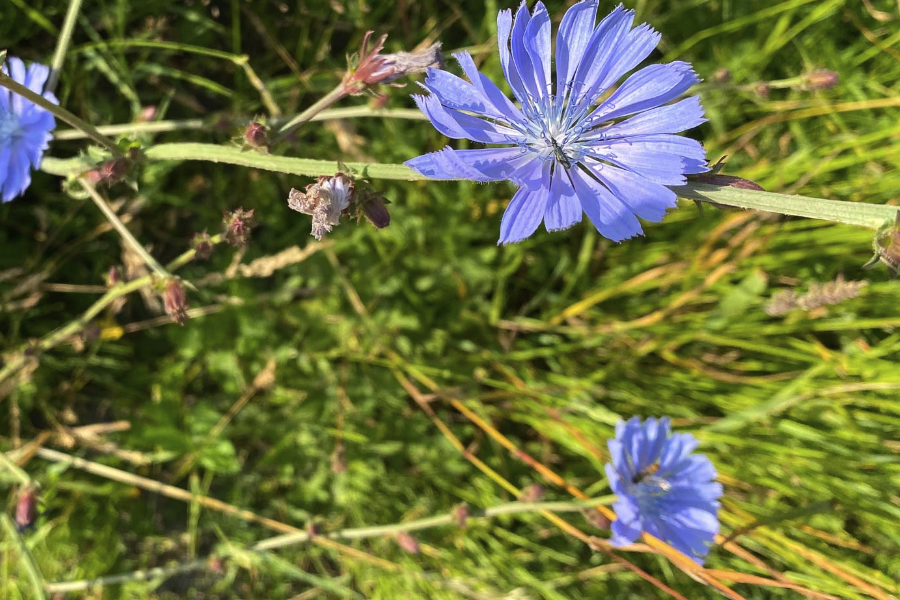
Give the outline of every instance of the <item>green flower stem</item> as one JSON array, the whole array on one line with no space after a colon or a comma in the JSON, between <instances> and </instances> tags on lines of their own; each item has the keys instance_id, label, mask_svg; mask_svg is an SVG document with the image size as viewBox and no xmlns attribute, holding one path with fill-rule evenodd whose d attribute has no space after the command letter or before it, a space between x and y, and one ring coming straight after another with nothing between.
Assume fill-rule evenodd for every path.
<instances>
[{"instance_id":1,"label":"green flower stem","mask_svg":"<svg viewBox=\"0 0 900 600\"><path fill-rule=\"evenodd\" d=\"M895 220L898 211L897 207L856 202L839 201L758 191L699 183L690 183L672 188L680 197L718 205L777 213L877 229L886 222ZM337 162L259 154L254 152L243 152L238 147L192 143L158 144L146 150L145 157L152 161L209 161L310 177L334 175L339 169ZM421 175L405 165L378 163L344 163L357 175L368 178L413 181L432 181L428 177ZM67 175L86 169L82 159L59 160L48 157L43 160L42 169L50 174Z\"/></svg>"},{"instance_id":2,"label":"green flower stem","mask_svg":"<svg viewBox=\"0 0 900 600\"><path fill-rule=\"evenodd\" d=\"M103 586L152 579L164 578L191 570L207 568L210 563L210 558L190 561L171 567L136 571L129 573L86 580L45 584L44 588L47 592L54 593L78 591L99 588ZM452 513L388 525L352 528L321 534L323 538L348 540L369 538L421 530L441 526L457 524L457 516ZM599 505L609 505L615 500L615 496L605 496L600 498L581 501L530 503L516 502L498 505L481 511L473 511L468 518L488 518L504 515L544 512L575 512ZM248 549L253 552L265 552L310 541L311 537L308 532L303 531L272 537L259 542Z\"/></svg>"},{"instance_id":3,"label":"green flower stem","mask_svg":"<svg viewBox=\"0 0 900 600\"><path fill-rule=\"evenodd\" d=\"M102 134L109 136L191 130L201 130L213 127L219 121L215 119L188 119L184 120L176 120L156 121L100 126L95 129ZM376 109L366 105L324 110L311 118L309 122L357 118L378 117L392 119L421 120L427 120L426 116L416 109ZM74 129L54 131L54 140L71 140L82 139L90 137L82 131ZM231 122L236 126L246 125L248 119L235 119Z\"/></svg>"},{"instance_id":4,"label":"green flower stem","mask_svg":"<svg viewBox=\"0 0 900 600\"><path fill-rule=\"evenodd\" d=\"M733 207L771 212L792 216L803 217L877 229L888 221L893 221L897 216L898 208L893 206L831 200L742 189L731 187L697 183L672 188L679 196L688 199Z\"/></svg>"},{"instance_id":5,"label":"green flower stem","mask_svg":"<svg viewBox=\"0 0 900 600\"><path fill-rule=\"evenodd\" d=\"M119 298L153 283L156 275L147 275L130 281L121 283L112 288L87 309L81 316L45 336L35 344L21 348L9 358L0 372L0 384L18 372L25 363L29 355L50 350L69 339L83 329L108 306ZM196 255L196 250L191 249L175 259L166 266L166 271L174 271L193 260ZM210 237L210 242L213 246L222 242L224 238L221 234Z\"/></svg>"},{"instance_id":6,"label":"green flower stem","mask_svg":"<svg viewBox=\"0 0 900 600\"><path fill-rule=\"evenodd\" d=\"M25 86L17 82L10 77L0 72L0 85L9 89L50 112L55 116L82 131L89 137L109 150L116 157L124 155L114 141L101 134L96 128L82 120L67 110L51 102L40 95L35 93Z\"/></svg>"},{"instance_id":7,"label":"green flower stem","mask_svg":"<svg viewBox=\"0 0 900 600\"><path fill-rule=\"evenodd\" d=\"M84 178L80 178L80 182L95 204L118 232L125 241L144 261L153 270L162 278L167 279L171 276L131 233L101 195L97 192L95 187Z\"/></svg>"},{"instance_id":8,"label":"green flower stem","mask_svg":"<svg viewBox=\"0 0 900 600\"><path fill-rule=\"evenodd\" d=\"M348 91L344 87L343 82L335 88L301 113L289 121L280 128L277 135L272 143L282 140L301 125L309 121L316 115L331 105L348 95Z\"/></svg>"},{"instance_id":9,"label":"green flower stem","mask_svg":"<svg viewBox=\"0 0 900 600\"><path fill-rule=\"evenodd\" d=\"M23 570L28 580L31 585L33 598L42 600L46 598L43 578L31 553L22 537L18 532L15 525L10 517L5 514L0 514L0 522L6 538L10 541L12 545L18 552Z\"/></svg>"},{"instance_id":10,"label":"green flower stem","mask_svg":"<svg viewBox=\"0 0 900 600\"><path fill-rule=\"evenodd\" d=\"M80 11L82 0L70 0L68 8L61 31L59 35L51 66L51 70L45 87L45 91L54 91L56 87L62 67L64 63L66 54L69 47L76 20Z\"/></svg>"}]
</instances>

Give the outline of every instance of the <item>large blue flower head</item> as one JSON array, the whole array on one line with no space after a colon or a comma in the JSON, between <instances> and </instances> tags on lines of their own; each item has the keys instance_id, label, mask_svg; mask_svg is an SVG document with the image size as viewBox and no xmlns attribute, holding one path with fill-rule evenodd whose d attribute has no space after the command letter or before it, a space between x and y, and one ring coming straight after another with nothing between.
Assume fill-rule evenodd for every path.
<instances>
[{"instance_id":1,"label":"large blue flower head","mask_svg":"<svg viewBox=\"0 0 900 600\"><path fill-rule=\"evenodd\" d=\"M700 564L708 553L719 527L717 515L722 486L714 481L717 473L710 460L702 455L692 454L698 441L688 433L670 434L669 418L640 420L636 417L617 424L615 439L607 441L613 464L605 465L606 475L618 500L613 506L618 518L612 524L612 544L620 547L638 541L643 531L662 540Z\"/></svg>"},{"instance_id":2,"label":"large blue flower head","mask_svg":"<svg viewBox=\"0 0 900 600\"><path fill-rule=\"evenodd\" d=\"M482 182L509 180L520 186L503 215L499 243L517 242L533 234L542 220L549 232L578 224L584 211L602 235L617 242L643 233L637 217L658 223L676 202L676 194L665 186L685 184L685 175L708 171L704 148L697 141L674 135L705 122L698 96L672 103L699 80L688 63L653 64L634 73L610 94L614 85L651 53L661 36L646 24L632 29L634 13L619 6L595 27L598 0L584 0L571 7L563 17L556 38L555 83L551 73L551 22L545 6L539 1L530 15L524 1L513 18L509 9L498 15L499 59L518 106L478 69L467 52L455 54L469 82L444 71L430 68L423 86L430 94L413 98L438 130L448 137L504 147L456 151L448 147L410 160L406 164L422 174L437 179L469 179Z\"/></svg>"},{"instance_id":3,"label":"large blue flower head","mask_svg":"<svg viewBox=\"0 0 900 600\"><path fill-rule=\"evenodd\" d=\"M39 167L43 154L52 138L51 132L55 127L55 119L51 113L5 88L0 88L0 201L7 202L22 194L31 183L31 170ZM1 71L36 93L41 94L50 72L47 66L34 63L27 68L19 58L8 57ZM46 92L42 96L55 103L59 102L52 93Z\"/></svg>"}]
</instances>

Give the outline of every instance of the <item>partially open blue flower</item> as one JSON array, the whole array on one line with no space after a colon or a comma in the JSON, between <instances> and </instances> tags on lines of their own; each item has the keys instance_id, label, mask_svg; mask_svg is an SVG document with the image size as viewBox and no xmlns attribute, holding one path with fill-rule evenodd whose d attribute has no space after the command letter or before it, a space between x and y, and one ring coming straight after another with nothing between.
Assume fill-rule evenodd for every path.
<instances>
[{"instance_id":1,"label":"partially open blue flower","mask_svg":"<svg viewBox=\"0 0 900 600\"><path fill-rule=\"evenodd\" d=\"M671 434L669 420L649 418L643 423L635 416L630 421L617 423L615 439L607 441L612 463L605 466L607 477L617 498L614 508L618 519L612 523L612 544L620 547L638 541L644 531L664 541L702 565L719 528L717 514L723 487L714 481L717 472L710 460L702 455L692 454L698 441L688 433Z\"/></svg>"},{"instance_id":2,"label":"partially open blue flower","mask_svg":"<svg viewBox=\"0 0 900 600\"><path fill-rule=\"evenodd\" d=\"M0 201L7 202L22 194L31 183L31 170L39 167L43 154L52 138L51 132L55 127L55 119L51 113L5 88L0 88ZM51 70L46 66L34 63L27 68L19 58L8 57L2 69L4 73L36 93L40 95ZM52 93L46 92L42 96L55 103L59 102Z\"/></svg>"},{"instance_id":3,"label":"partially open blue flower","mask_svg":"<svg viewBox=\"0 0 900 600\"><path fill-rule=\"evenodd\" d=\"M643 233L637 217L657 223L676 202L676 194L665 186L685 184L685 175L708 171L704 148L697 141L674 135L705 122L698 96L672 103L699 80L687 62L652 65L636 72L609 94L614 85L653 51L661 36L645 24L632 29L634 13L620 6L595 26L597 0L585 0L572 6L564 15L556 37L555 82L551 72L551 22L545 6L539 1L530 15L524 1L514 17L508 9L497 16L501 66L518 105L512 102L491 80L479 72L468 52L455 54L469 82L442 70L430 69L423 86L431 94L414 97L419 107L443 135L501 147L467 150L444 149L412 159L405 163L423 175L438 179L469 179L482 182L509 180L520 186L503 215L499 243L517 242L531 235L543 221L548 232L572 227L586 214L602 235L617 242Z\"/></svg>"}]
</instances>

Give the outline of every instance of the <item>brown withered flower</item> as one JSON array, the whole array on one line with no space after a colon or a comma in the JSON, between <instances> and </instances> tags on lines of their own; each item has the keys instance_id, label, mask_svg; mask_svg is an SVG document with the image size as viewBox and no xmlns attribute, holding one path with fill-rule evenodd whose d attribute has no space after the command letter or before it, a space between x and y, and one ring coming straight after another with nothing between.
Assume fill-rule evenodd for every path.
<instances>
[{"instance_id":1,"label":"brown withered flower","mask_svg":"<svg viewBox=\"0 0 900 600\"><path fill-rule=\"evenodd\" d=\"M165 312L177 323L183 326L187 320L187 302L185 293L183 287L178 279L172 278L165 283L164 302Z\"/></svg>"},{"instance_id":2,"label":"brown withered flower","mask_svg":"<svg viewBox=\"0 0 900 600\"><path fill-rule=\"evenodd\" d=\"M317 182L308 185L305 192L293 189L289 193L288 204L291 209L312 216L312 224L311 233L317 240L321 240L335 226L339 224L340 216L350 205L354 192L354 182L350 177L342 173L338 173L331 177L324 176L319 178Z\"/></svg>"},{"instance_id":3,"label":"brown withered flower","mask_svg":"<svg viewBox=\"0 0 900 600\"><path fill-rule=\"evenodd\" d=\"M246 211L239 207L237 210L230 212L227 211L223 213L223 234L227 242L234 247L244 247L248 244L253 224L254 210Z\"/></svg>"},{"instance_id":4,"label":"brown withered flower","mask_svg":"<svg viewBox=\"0 0 900 600\"><path fill-rule=\"evenodd\" d=\"M369 43L373 31L368 31L363 38L356 67L348 70L343 82L345 92L349 94L359 94L365 91L367 87L383 84L389 84L406 75L425 72L429 67L442 67L444 63L440 43L436 43L422 50L411 52L400 52L384 55L380 54L388 35L383 35L377 38L370 50Z\"/></svg>"}]
</instances>

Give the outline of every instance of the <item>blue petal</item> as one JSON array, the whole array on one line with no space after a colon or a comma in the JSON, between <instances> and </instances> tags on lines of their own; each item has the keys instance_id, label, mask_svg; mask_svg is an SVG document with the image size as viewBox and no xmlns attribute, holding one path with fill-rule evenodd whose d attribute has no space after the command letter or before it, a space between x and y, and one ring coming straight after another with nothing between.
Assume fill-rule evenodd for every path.
<instances>
[{"instance_id":1,"label":"blue petal","mask_svg":"<svg viewBox=\"0 0 900 600\"><path fill-rule=\"evenodd\" d=\"M7 169L7 175L4 185L2 198L3 202L7 202L20 195L28 187L31 179L26 157L14 148L10 152L9 163Z\"/></svg>"},{"instance_id":2,"label":"blue petal","mask_svg":"<svg viewBox=\"0 0 900 600\"><path fill-rule=\"evenodd\" d=\"M0 201L5 202L12 199L12 196L7 200L5 192L5 183L8 178L9 172L9 165L11 149L9 144L3 144L0 148Z\"/></svg>"},{"instance_id":3,"label":"blue petal","mask_svg":"<svg viewBox=\"0 0 900 600\"><path fill-rule=\"evenodd\" d=\"M612 166L598 163L589 165L608 190L626 206L633 213L640 218L653 222L662 221L668 208L675 208L677 204L677 196L673 191L666 187L634 173Z\"/></svg>"},{"instance_id":4,"label":"blue petal","mask_svg":"<svg viewBox=\"0 0 900 600\"><path fill-rule=\"evenodd\" d=\"M667 134L633 136L625 138L603 139L589 143L590 155L610 163L627 169L653 182L665 185L682 185L686 180L683 174L707 171L705 150L701 144L693 139Z\"/></svg>"},{"instance_id":5,"label":"blue petal","mask_svg":"<svg viewBox=\"0 0 900 600\"><path fill-rule=\"evenodd\" d=\"M634 68L652 52L659 42L661 35L648 25L643 24L626 33L619 43L608 64L604 75L596 80L591 88L589 95L594 98L603 93L617 82L628 72Z\"/></svg>"},{"instance_id":6,"label":"blue petal","mask_svg":"<svg viewBox=\"0 0 900 600\"><path fill-rule=\"evenodd\" d=\"M507 120L523 124L525 118L520 109L513 104L507 96L488 78L478 70L471 57L467 51L462 51L454 55L468 78L487 101L489 101L497 112L505 116Z\"/></svg>"},{"instance_id":7,"label":"blue petal","mask_svg":"<svg viewBox=\"0 0 900 600\"><path fill-rule=\"evenodd\" d=\"M510 38L512 27L512 16L510 10L503 10L498 15L497 23L498 31L498 43L502 69L513 93L517 100L523 105L527 102L528 93L520 75L515 65L511 60L510 47Z\"/></svg>"},{"instance_id":8,"label":"blue petal","mask_svg":"<svg viewBox=\"0 0 900 600\"><path fill-rule=\"evenodd\" d=\"M26 133L26 137L21 140L22 145L21 149L25 154L31 167L35 169L39 167L41 162L44 151L48 148L49 142L52 137L46 130L34 130Z\"/></svg>"},{"instance_id":9,"label":"blue petal","mask_svg":"<svg viewBox=\"0 0 900 600\"><path fill-rule=\"evenodd\" d=\"M525 46L526 34L531 18L525 1L523 0L516 14L510 40L510 45L513 63L527 93L526 97L539 98L544 95L536 77L536 70Z\"/></svg>"},{"instance_id":10,"label":"blue petal","mask_svg":"<svg viewBox=\"0 0 900 600\"><path fill-rule=\"evenodd\" d=\"M620 87L593 112L587 120L587 126L632 114L663 105L677 98L700 80L688 63L677 61L669 64L655 64L642 69L629 77Z\"/></svg>"},{"instance_id":11,"label":"blue petal","mask_svg":"<svg viewBox=\"0 0 900 600\"><path fill-rule=\"evenodd\" d=\"M550 232L569 228L581 221L583 211L580 203L562 167L557 165L550 191L550 201L543 219L546 230Z\"/></svg>"},{"instance_id":12,"label":"blue petal","mask_svg":"<svg viewBox=\"0 0 900 600\"><path fill-rule=\"evenodd\" d=\"M33 63L28 67L26 77L19 83L21 83L37 94L42 94L44 86L50 74L50 68L39 63Z\"/></svg>"},{"instance_id":13,"label":"blue petal","mask_svg":"<svg viewBox=\"0 0 900 600\"><path fill-rule=\"evenodd\" d=\"M524 35L523 41L535 74L536 84L539 91L538 97L543 97L551 93L552 86L551 73L551 25L549 16L544 5L539 0L535 6L532 16Z\"/></svg>"},{"instance_id":14,"label":"blue petal","mask_svg":"<svg viewBox=\"0 0 900 600\"><path fill-rule=\"evenodd\" d=\"M574 76L570 103L572 112L588 107L597 95L596 84L603 79L608 70L620 40L624 39L633 21L633 11L625 10L620 4L608 16L603 19L594 31Z\"/></svg>"},{"instance_id":15,"label":"blue petal","mask_svg":"<svg viewBox=\"0 0 900 600\"><path fill-rule=\"evenodd\" d=\"M468 150L455 150L447 147L439 151L427 154L408 160L405 164L423 175L436 179L467 179L482 182L506 180L514 170L530 158L527 152L517 147Z\"/></svg>"},{"instance_id":16,"label":"blue petal","mask_svg":"<svg viewBox=\"0 0 900 600\"><path fill-rule=\"evenodd\" d=\"M441 104L449 108L468 111L482 115L497 118L505 118L504 113L500 112L474 85L444 70L429 68L424 83L424 87L439 99Z\"/></svg>"},{"instance_id":17,"label":"blue petal","mask_svg":"<svg viewBox=\"0 0 900 600\"><path fill-rule=\"evenodd\" d=\"M413 98L420 109L426 115L437 130L448 137L459 139L469 139L477 142L503 144L513 143L521 136L517 131L504 126L495 124L461 112L443 107L436 96L428 96L414 95Z\"/></svg>"},{"instance_id":18,"label":"blue petal","mask_svg":"<svg viewBox=\"0 0 900 600\"><path fill-rule=\"evenodd\" d=\"M630 514L626 515L626 510L627 504L616 502L613 506L617 516L616 520L612 522L611 527L612 535L609 542L616 547L620 547L629 545L640 539L642 526L640 518L632 520L625 521L626 516L630 517ZM633 516L638 517L638 515Z\"/></svg>"},{"instance_id":19,"label":"blue petal","mask_svg":"<svg viewBox=\"0 0 900 600\"><path fill-rule=\"evenodd\" d=\"M4 71L14 80L19 83L25 83L27 72L23 63L18 57L8 57L4 66ZM18 94L12 93L11 98L12 101L11 106L13 112L17 114L21 114L25 107L31 104L28 100Z\"/></svg>"},{"instance_id":20,"label":"blue petal","mask_svg":"<svg viewBox=\"0 0 900 600\"><path fill-rule=\"evenodd\" d=\"M617 198L604 186L591 177L583 173L582 169L571 169L575 186L575 190L579 198L583 209L601 235L617 242L642 234L642 229L635 215Z\"/></svg>"},{"instance_id":21,"label":"blue petal","mask_svg":"<svg viewBox=\"0 0 900 600\"><path fill-rule=\"evenodd\" d=\"M498 245L518 242L532 235L540 224L546 211L550 196L549 189L549 176L550 162L545 162L540 165L529 165L520 170L524 173L511 175L524 183L515 194L506 209L502 218Z\"/></svg>"},{"instance_id":22,"label":"blue petal","mask_svg":"<svg viewBox=\"0 0 900 600\"><path fill-rule=\"evenodd\" d=\"M623 137L646 134L673 134L692 128L705 122L704 113L698 96L694 96L675 103L648 110L619 123L602 130L603 136L611 138L616 137Z\"/></svg>"},{"instance_id":23,"label":"blue petal","mask_svg":"<svg viewBox=\"0 0 900 600\"><path fill-rule=\"evenodd\" d=\"M556 60L557 96L563 98L567 92L569 82L574 76L591 36L597 9L597 0L586 0L575 4L566 12L560 24L557 35Z\"/></svg>"}]
</instances>

